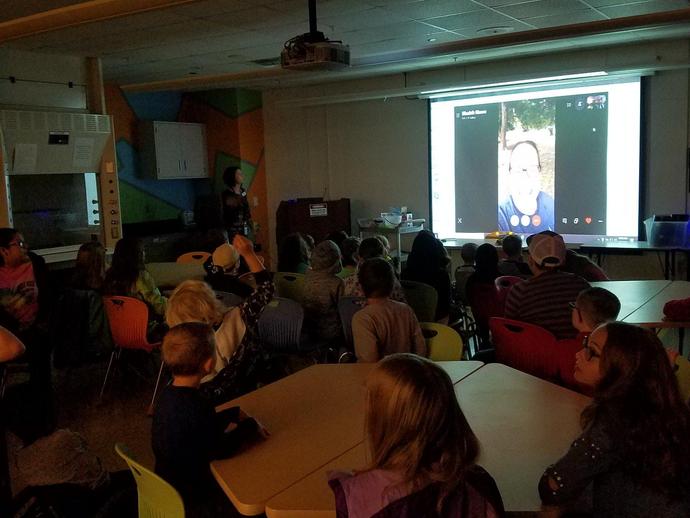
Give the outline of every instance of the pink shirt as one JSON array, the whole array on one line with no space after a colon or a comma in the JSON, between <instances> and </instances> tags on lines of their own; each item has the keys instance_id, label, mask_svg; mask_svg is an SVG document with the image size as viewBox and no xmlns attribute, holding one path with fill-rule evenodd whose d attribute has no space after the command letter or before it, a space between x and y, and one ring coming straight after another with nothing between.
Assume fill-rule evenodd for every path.
<instances>
[{"instance_id":1,"label":"pink shirt","mask_svg":"<svg viewBox=\"0 0 690 518\"><path fill-rule=\"evenodd\" d=\"M35 320L38 312L38 290L34 274L33 265L30 261L14 268L0 266L0 305L4 310L18 321L21 330L31 327Z\"/></svg>"}]
</instances>

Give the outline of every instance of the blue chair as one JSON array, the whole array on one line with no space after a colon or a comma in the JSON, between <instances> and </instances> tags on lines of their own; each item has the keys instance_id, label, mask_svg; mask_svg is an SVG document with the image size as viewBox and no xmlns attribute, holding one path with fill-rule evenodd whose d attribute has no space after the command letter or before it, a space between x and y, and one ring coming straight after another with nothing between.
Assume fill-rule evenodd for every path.
<instances>
[{"instance_id":1,"label":"blue chair","mask_svg":"<svg viewBox=\"0 0 690 518\"><path fill-rule=\"evenodd\" d=\"M352 321L354 314L362 308L367 300L363 297L346 296L339 298L338 309L340 318L346 343L346 350L339 355L338 363L348 363L354 361L355 357L354 352L354 347L352 329Z\"/></svg>"},{"instance_id":2,"label":"blue chair","mask_svg":"<svg viewBox=\"0 0 690 518\"><path fill-rule=\"evenodd\" d=\"M258 332L263 345L268 352L287 353L295 353L302 352L301 341L301 335L304 313L302 306L293 300L276 296L264 309L258 321Z\"/></svg>"}]
</instances>

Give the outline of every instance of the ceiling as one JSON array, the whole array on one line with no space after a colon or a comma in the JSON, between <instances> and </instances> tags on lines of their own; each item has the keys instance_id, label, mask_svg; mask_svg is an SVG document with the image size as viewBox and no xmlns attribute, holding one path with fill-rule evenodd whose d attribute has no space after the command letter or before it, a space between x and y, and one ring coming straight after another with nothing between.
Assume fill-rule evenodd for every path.
<instances>
[{"instance_id":1,"label":"ceiling","mask_svg":"<svg viewBox=\"0 0 690 518\"><path fill-rule=\"evenodd\" d=\"M233 78L258 84L274 78L311 77L302 72L283 71L275 63L286 39L308 31L307 0L201 0L184 2L171 0L176 5L48 31L3 42L2 48L102 58L105 81L132 86L153 82L223 77L231 84ZM550 28L573 24L604 25L609 20L689 8L687 0L322 0L317 0L318 27L330 40L340 40L350 46L352 58L351 75L393 71L437 63L439 56L457 55L473 45L472 40L485 42L495 55L506 54L506 46L491 45L491 36L498 33L496 41L511 41L505 37L547 33ZM49 21L62 8L78 10L102 0L2 0L3 8L0 14L0 41L4 41L2 29L26 17L43 17ZM641 35L627 29L618 35L618 40L635 41ZM663 36L664 31L652 26L644 37ZM593 35L589 44L602 44L601 35ZM576 27L571 35L574 39L579 32ZM680 30L688 35L687 25Z\"/></svg>"}]
</instances>

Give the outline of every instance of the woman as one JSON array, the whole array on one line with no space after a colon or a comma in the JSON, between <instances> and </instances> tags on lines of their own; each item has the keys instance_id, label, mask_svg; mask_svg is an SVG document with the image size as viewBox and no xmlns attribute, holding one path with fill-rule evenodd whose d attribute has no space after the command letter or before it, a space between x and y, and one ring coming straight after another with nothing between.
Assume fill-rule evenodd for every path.
<instances>
[{"instance_id":1,"label":"woman","mask_svg":"<svg viewBox=\"0 0 690 518\"><path fill-rule=\"evenodd\" d=\"M438 295L438 300L435 318L436 321L448 321L451 293L450 274L449 270L450 258L442 243L429 230L421 230L413 242L412 248L408 257L406 267L402 274L402 279L425 283L435 288Z\"/></svg>"},{"instance_id":2,"label":"woman","mask_svg":"<svg viewBox=\"0 0 690 518\"><path fill-rule=\"evenodd\" d=\"M81 245L77 255L74 274L72 280L72 288L83 290L91 290L100 291L102 287L105 273L105 250L102 244L97 241L91 241Z\"/></svg>"},{"instance_id":3,"label":"woman","mask_svg":"<svg viewBox=\"0 0 690 518\"><path fill-rule=\"evenodd\" d=\"M576 355L575 380L594 388L594 399L581 415L583 432L563 458L545 470L539 485L542 502L547 505L564 506L571 502L591 483L593 487L593 513L594 517L627 518L658 516L669 518L690 517L690 411L681 398L673 371L661 342L651 331L615 321L598 327L590 336L583 349Z\"/></svg>"},{"instance_id":4,"label":"woman","mask_svg":"<svg viewBox=\"0 0 690 518\"><path fill-rule=\"evenodd\" d=\"M145 302L157 317L164 317L167 303L167 298L161 295L152 276L145 268L143 247L139 238L125 237L118 241L115 247L112 259L111 266L106 273L104 284L104 294L111 295L137 297Z\"/></svg>"},{"instance_id":5,"label":"woman","mask_svg":"<svg viewBox=\"0 0 690 518\"><path fill-rule=\"evenodd\" d=\"M476 463L480 448L479 443L457 402L452 383L447 373L431 361L413 354L393 354L380 361L368 378L365 421L365 437L369 452L369 466L355 474L331 473L329 482L335 494L337 517L342 518L387 517L453 517L474 518L503 516L503 504L493 478Z\"/></svg>"},{"instance_id":6,"label":"woman","mask_svg":"<svg viewBox=\"0 0 690 518\"><path fill-rule=\"evenodd\" d=\"M227 188L221 194L223 209L223 220L230 239L237 234L247 236L251 227L251 217L249 204L246 191L242 186L244 179L243 173L239 167L232 166L225 169L223 176L223 181Z\"/></svg>"}]
</instances>

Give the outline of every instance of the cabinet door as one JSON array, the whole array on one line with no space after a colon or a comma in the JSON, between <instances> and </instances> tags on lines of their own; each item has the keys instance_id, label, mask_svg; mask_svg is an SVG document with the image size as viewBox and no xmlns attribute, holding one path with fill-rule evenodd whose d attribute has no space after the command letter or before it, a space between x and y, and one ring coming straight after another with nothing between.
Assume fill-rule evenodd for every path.
<instances>
[{"instance_id":1,"label":"cabinet door","mask_svg":"<svg viewBox=\"0 0 690 518\"><path fill-rule=\"evenodd\" d=\"M179 124L175 123L161 122L154 122L154 132L156 155L156 176L160 179L181 177L183 173L181 151L180 152Z\"/></svg>"},{"instance_id":2,"label":"cabinet door","mask_svg":"<svg viewBox=\"0 0 690 518\"><path fill-rule=\"evenodd\" d=\"M182 155L182 175L186 178L204 178L208 177L205 126L200 124L180 124L180 147Z\"/></svg>"}]
</instances>

